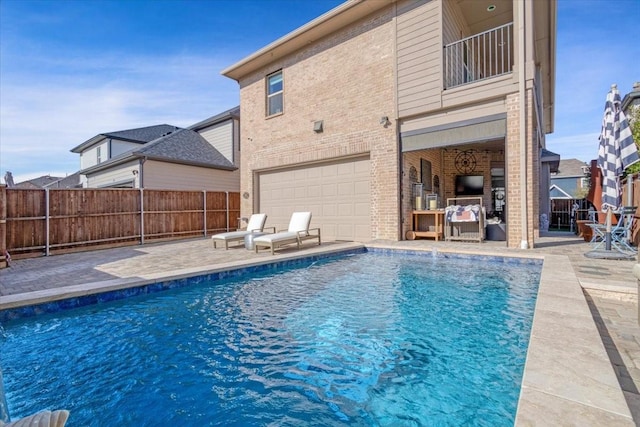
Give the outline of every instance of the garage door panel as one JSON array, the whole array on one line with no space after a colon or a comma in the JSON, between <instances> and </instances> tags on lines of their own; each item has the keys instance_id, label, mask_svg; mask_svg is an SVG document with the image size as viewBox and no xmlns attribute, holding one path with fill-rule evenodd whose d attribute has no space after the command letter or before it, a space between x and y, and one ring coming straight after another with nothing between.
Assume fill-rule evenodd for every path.
<instances>
[{"instance_id":1,"label":"garage door panel","mask_svg":"<svg viewBox=\"0 0 640 427\"><path fill-rule=\"evenodd\" d=\"M308 196L309 197L313 198L317 198L321 197L322 193L322 187L319 185L312 185L314 184L307 186Z\"/></svg>"},{"instance_id":2,"label":"garage door panel","mask_svg":"<svg viewBox=\"0 0 640 427\"><path fill-rule=\"evenodd\" d=\"M328 203L322 205L322 210L321 210L323 217L335 217L338 215L338 211L337 206L335 203Z\"/></svg>"},{"instance_id":3,"label":"garage door panel","mask_svg":"<svg viewBox=\"0 0 640 427\"><path fill-rule=\"evenodd\" d=\"M330 240L348 240L367 241L371 239L370 200L370 159L361 158L303 167L294 170L276 171L261 174L258 179L260 211L268 215L267 226L275 226L279 229L287 228L292 211L312 211L311 227L321 227L323 239Z\"/></svg>"},{"instance_id":4,"label":"garage door panel","mask_svg":"<svg viewBox=\"0 0 640 427\"><path fill-rule=\"evenodd\" d=\"M341 175L342 176L346 175L353 176L354 174L354 164L352 163L344 163L337 166L337 175Z\"/></svg>"},{"instance_id":5,"label":"garage door panel","mask_svg":"<svg viewBox=\"0 0 640 427\"><path fill-rule=\"evenodd\" d=\"M353 216L354 212L354 208L353 204L347 203L342 203L338 205L338 215L341 216Z\"/></svg>"},{"instance_id":6,"label":"garage door panel","mask_svg":"<svg viewBox=\"0 0 640 427\"><path fill-rule=\"evenodd\" d=\"M334 183L329 183L331 184L326 184L322 185L322 197L332 197L337 195L338 194L337 185Z\"/></svg>"},{"instance_id":7,"label":"garage door panel","mask_svg":"<svg viewBox=\"0 0 640 427\"><path fill-rule=\"evenodd\" d=\"M368 203L355 203L354 206L354 215L370 217L370 204Z\"/></svg>"},{"instance_id":8,"label":"garage door panel","mask_svg":"<svg viewBox=\"0 0 640 427\"><path fill-rule=\"evenodd\" d=\"M337 165L333 164L329 165L325 165L320 167L319 170L322 178L329 178L337 176L338 172Z\"/></svg>"},{"instance_id":9,"label":"garage door panel","mask_svg":"<svg viewBox=\"0 0 640 427\"><path fill-rule=\"evenodd\" d=\"M296 188L295 186L294 192L295 196L294 196L296 200L307 198L308 193L307 189L308 191L307 187L301 186L297 186Z\"/></svg>"},{"instance_id":10,"label":"garage door panel","mask_svg":"<svg viewBox=\"0 0 640 427\"><path fill-rule=\"evenodd\" d=\"M354 194L354 186L352 182L346 182L344 183L339 183L337 186L337 192L338 196L353 196Z\"/></svg>"}]
</instances>

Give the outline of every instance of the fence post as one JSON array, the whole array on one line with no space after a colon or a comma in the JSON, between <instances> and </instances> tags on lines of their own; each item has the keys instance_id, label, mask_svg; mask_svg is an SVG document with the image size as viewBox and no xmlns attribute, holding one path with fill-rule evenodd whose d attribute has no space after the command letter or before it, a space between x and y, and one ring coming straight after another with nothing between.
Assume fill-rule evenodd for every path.
<instances>
[{"instance_id":1,"label":"fence post","mask_svg":"<svg viewBox=\"0 0 640 427\"><path fill-rule=\"evenodd\" d=\"M226 231L229 231L229 227L230 223L229 218L230 213L229 206L229 193L227 190L226 193Z\"/></svg>"},{"instance_id":2,"label":"fence post","mask_svg":"<svg viewBox=\"0 0 640 427\"><path fill-rule=\"evenodd\" d=\"M49 190L47 187L45 190L45 256L50 256L50 236L49 238L50 230L50 197Z\"/></svg>"},{"instance_id":3,"label":"fence post","mask_svg":"<svg viewBox=\"0 0 640 427\"><path fill-rule=\"evenodd\" d=\"M206 190L203 190L203 213L204 233L205 238L207 235L207 200L206 196L207 194Z\"/></svg>"},{"instance_id":4,"label":"fence post","mask_svg":"<svg viewBox=\"0 0 640 427\"><path fill-rule=\"evenodd\" d=\"M140 188L140 240L140 244L143 245L144 243L144 197L143 188Z\"/></svg>"},{"instance_id":5,"label":"fence post","mask_svg":"<svg viewBox=\"0 0 640 427\"><path fill-rule=\"evenodd\" d=\"M7 267L6 250L7 252L6 240L7 222L6 224L7 210L7 188L5 184L0 184L0 269Z\"/></svg>"}]
</instances>

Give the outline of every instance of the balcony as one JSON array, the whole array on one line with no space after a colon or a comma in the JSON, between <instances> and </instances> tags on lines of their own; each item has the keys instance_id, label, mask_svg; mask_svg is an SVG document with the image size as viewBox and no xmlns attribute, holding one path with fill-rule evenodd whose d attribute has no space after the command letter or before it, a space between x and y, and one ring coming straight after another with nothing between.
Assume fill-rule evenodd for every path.
<instances>
[{"instance_id":1,"label":"balcony","mask_svg":"<svg viewBox=\"0 0 640 427\"><path fill-rule=\"evenodd\" d=\"M449 44L444 47L444 61L445 65L444 76L444 85L447 89L511 73L514 57L513 22L509 23Z\"/></svg>"}]
</instances>

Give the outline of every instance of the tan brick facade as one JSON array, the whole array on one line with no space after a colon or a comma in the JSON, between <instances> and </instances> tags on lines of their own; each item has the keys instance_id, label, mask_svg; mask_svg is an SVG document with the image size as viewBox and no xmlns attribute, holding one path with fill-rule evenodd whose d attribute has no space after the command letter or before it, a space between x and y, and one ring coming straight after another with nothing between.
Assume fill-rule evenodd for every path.
<instances>
[{"instance_id":1,"label":"tan brick facade","mask_svg":"<svg viewBox=\"0 0 640 427\"><path fill-rule=\"evenodd\" d=\"M534 244L534 237L539 231L539 185L540 181L539 152L539 145L534 138L534 118L532 104L532 92L529 88L526 92L526 166L526 198L522 195L521 180L521 171L523 166L521 162L520 125L520 97L518 93L507 96L507 135L506 139L507 195L508 217L507 223L508 247L519 248L523 240L523 227L526 227L526 237L527 247L532 248ZM526 203L527 215L527 223L524 224L522 212L522 203Z\"/></svg>"},{"instance_id":2,"label":"tan brick facade","mask_svg":"<svg viewBox=\"0 0 640 427\"><path fill-rule=\"evenodd\" d=\"M248 216L256 207L255 177L259 171L352 156L369 155L371 163L371 198L372 238L399 239L399 179L397 138L395 125L394 70L394 41L390 7L386 14L362 21L355 26L340 31L306 49L289 56L241 80L241 117L242 159L241 192L247 192L251 197L242 200L242 216ZM284 87L284 114L267 118L265 112L265 75L283 69ZM314 121L323 120L323 133L313 132ZM388 116L391 123L385 126L379 122L382 116Z\"/></svg>"}]
</instances>

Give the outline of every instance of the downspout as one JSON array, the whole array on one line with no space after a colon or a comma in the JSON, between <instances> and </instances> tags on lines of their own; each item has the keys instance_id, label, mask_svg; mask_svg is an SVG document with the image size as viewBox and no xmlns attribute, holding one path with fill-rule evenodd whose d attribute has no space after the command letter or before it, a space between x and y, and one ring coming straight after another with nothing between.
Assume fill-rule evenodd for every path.
<instances>
[{"instance_id":1,"label":"downspout","mask_svg":"<svg viewBox=\"0 0 640 427\"><path fill-rule=\"evenodd\" d=\"M139 165L139 188L143 189L144 187L143 176L144 178L143 167L145 160L146 162L146 157L142 157L140 160Z\"/></svg>"},{"instance_id":2,"label":"downspout","mask_svg":"<svg viewBox=\"0 0 640 427\"><path fill-rule=\"evenodd\" d=\"M520 180L521 202L521 216L522 224L520 249L528 249L528 208L527 169L527 156L526 107L526 103L525 99L526 93L525 49L525 0L521 0L519 9L518 20L518 45L519 53L518 57L519 67L519 99L520 155Z\"/></svg>"}]
</instances>

